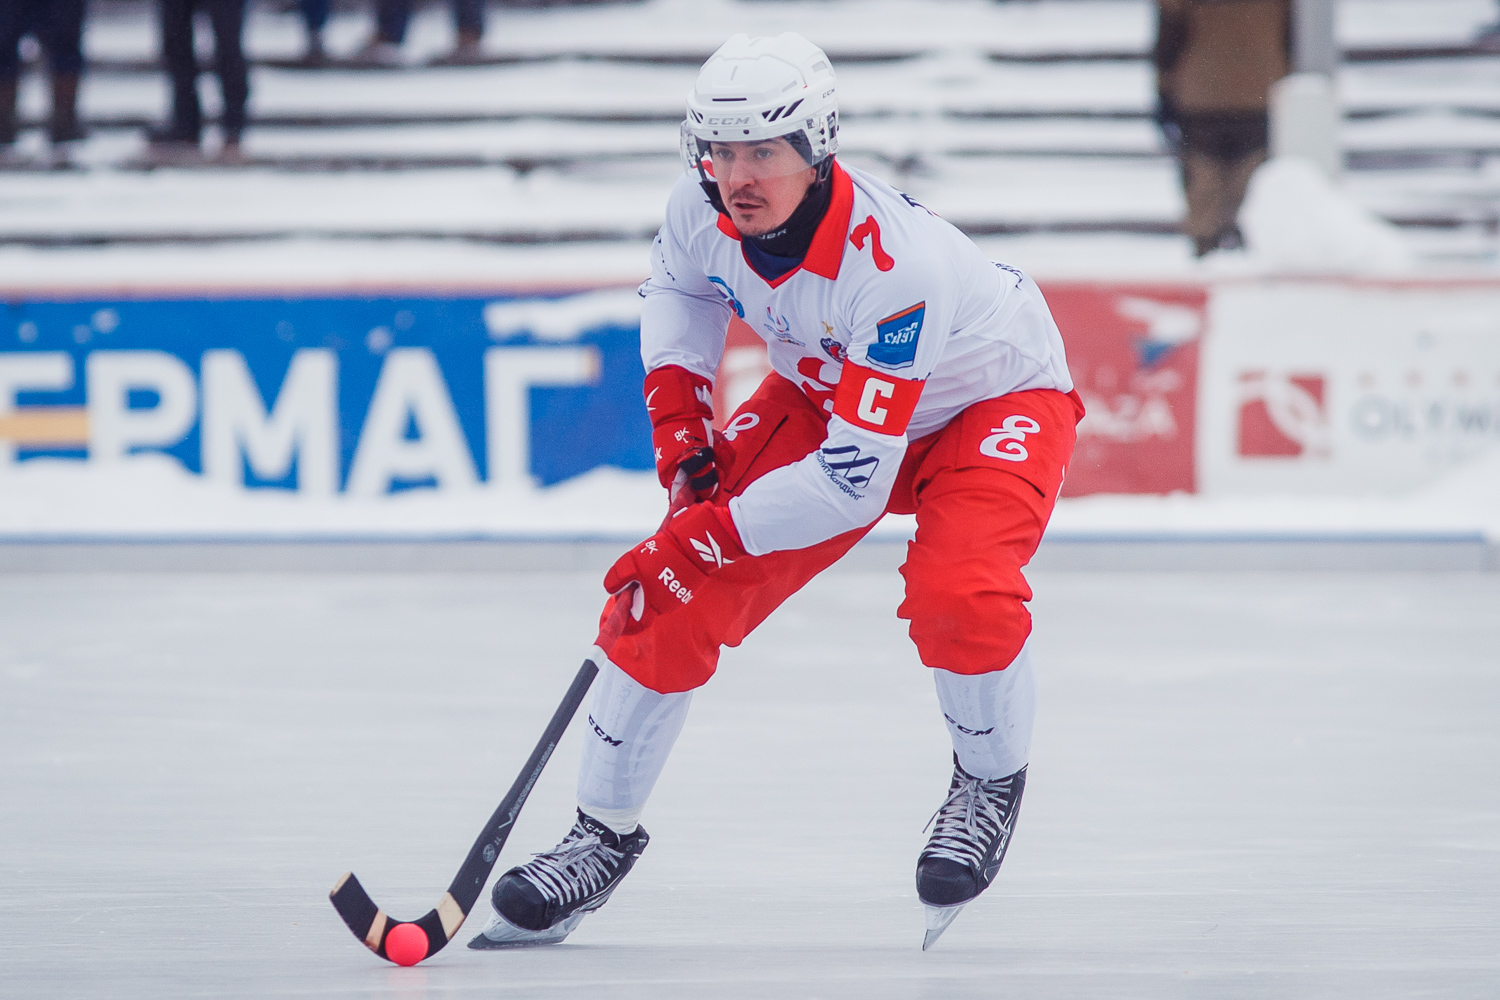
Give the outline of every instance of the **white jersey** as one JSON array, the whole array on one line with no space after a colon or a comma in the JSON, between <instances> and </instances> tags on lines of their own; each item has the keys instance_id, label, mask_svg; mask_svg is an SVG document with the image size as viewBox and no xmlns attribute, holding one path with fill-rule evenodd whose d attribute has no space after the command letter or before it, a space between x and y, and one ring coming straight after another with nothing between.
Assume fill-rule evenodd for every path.
<instances>
[{"instance_id":1,"label":"white jersey","mask_svg":"<svg viewBox=\"0 0 1500 1000\"><path fill-rule=\"evenodd\" d=\"M1037 285L1018 269L988 261L965 235L908 197L864 172L834 164L830 204L800 268L769 282L749 266L733 223L714 209L696 180L683 176L669 198L666 221L655 242L651 277L643 284L642 355L647 371L674 364L712 380L722 357L729 317L737 314L767 342L770 365L831 415L826 443L804 459L764 475L731 501L730 509L745 546L751 554L805 547L873 522L883 513L909 440L937 431L974 402L1028 389L1072 390L1061 337Z\"/></svg>"}]
</instances>

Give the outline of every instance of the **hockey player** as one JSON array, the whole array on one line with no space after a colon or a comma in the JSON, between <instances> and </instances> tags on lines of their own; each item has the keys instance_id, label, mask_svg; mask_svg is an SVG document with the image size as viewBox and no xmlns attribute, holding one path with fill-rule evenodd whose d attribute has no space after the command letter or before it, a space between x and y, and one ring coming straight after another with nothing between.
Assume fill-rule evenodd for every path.
<instances>
[{"instance_id":1,"label":"hockey player","mask_svg":"<svg viewBox=\"0 0 1500 1000\"><path fill-rule=\"evenodd\" d=\"M594 654L601 666L579 776L577 821L557 848L503 874L493 889L494 914L471 948L559 942L606 901L649 842L639 816L684 722L693 692L713 675L722 645L737 645L784 600L849 550L886 511L916 514L917 531L904 566L906 597L897 610L935 682L955 753L952 779L916 868L917 890L928 911L925 949L997 873L1015 823L1025 781L1036 700L1024 566L1034 553L1057 497L1083 410L1067 372L1062 341L1038 287L1019 270L990 262L957 229L874 177L838 163L835 76L823 51L790 32L770 39L735 35L706 62L689 97L681 144L688 171L673 189L641 296L645 394L661 483L693 501L607 571L605 588L634 602L623 635ZM765 338L773 372L716 434L710 393L731 316L739 316Z\"/></svg>"}]
</instances>

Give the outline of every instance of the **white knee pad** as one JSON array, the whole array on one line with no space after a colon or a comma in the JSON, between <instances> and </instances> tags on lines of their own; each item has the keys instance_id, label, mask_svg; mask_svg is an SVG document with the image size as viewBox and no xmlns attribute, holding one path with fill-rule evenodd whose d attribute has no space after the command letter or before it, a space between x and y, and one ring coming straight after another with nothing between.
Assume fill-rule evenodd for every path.
<instances>
[{"instance_id":1,"label":"white knee pad","mask_svg":"<svg viewBox=\"0 0 1500 1000\"><path fill-rule=\"evenodd\" d=\"M601 666L589 715L578 781L578 802L583 811L622 835L632 833L680 732L690 705L692 692L660 694L640 684L595 649L595 662Z\"/></svg>"},{"instance_id":2,"label":"white knee pad","mask_svg":"<svg viewBox=\"0 0 1500 1000\"><path fill-rule=\"evenodd\" d=\"M1037 683L1028 643L1006 670L976 675L964 675L941 669L933 669L939 701L960 766L971 776L989 780L1013 774L1028 763L1037 701Z\"/></svg>"}]
</instances>

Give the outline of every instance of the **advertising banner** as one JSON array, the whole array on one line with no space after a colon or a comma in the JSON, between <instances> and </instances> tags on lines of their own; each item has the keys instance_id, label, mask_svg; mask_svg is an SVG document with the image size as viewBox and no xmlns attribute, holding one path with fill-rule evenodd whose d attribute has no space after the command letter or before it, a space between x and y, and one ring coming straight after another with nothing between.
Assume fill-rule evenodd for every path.
<instances>
[{"instance_id":1,"label":"advertising banner","mask_svg":"<svg viewBox=\"0 0 1500 1000\"><path fill-rule=\"evenodd\" d=\"M1259 493L1394 494L1428 484L1500 445L1500 286L1488 285L1298 282L1224 284L1214 290L1210 319L1212 330L1203 362L1198 461L1202 492L1223 495Z\"/></svg>"},{"instance_id":2,"label":"advertising banner","mask_svg":"<svg viewBox=\"0 0 1500 1000\"><path fill-rule=\"evenodd\" d=\"M1065 497L1103 493L1149 493L1194 492L1196 485L1194 454L1200 344L1206 328L1207 293L1203 287L1167 285L1045 284L1041 286L1065 341L1069 369L1088 413L1078 427L1079 438L1062 492Z\"/></svg>"},{"instance_id":3,"label":"advertising banner","mask_svg":"<svg viewBox=\"0 0 1500 1000\"><path fill-rule=\"evenodd\" d=\"M638 354L640 300L632 286L578 292L431 296L32 301L16 296L0 310L0 535L269 535L635 533L661 516ZM1063 495L1396 492L1429 482L1500 443L1500 286L1227 280L1213 287L1185 284L1049 282L1042 287L1063 334L1075 384L1088 409ZM733 321L714 392L721 426L768 372L764 343L751 327ZM838 367L821 364L807 379L833 384Z\"/></svg>"},{"instance_id":4,"label":"advertising banner","mask_svg":"<svg viewBox=\"0 0 1500 1000\"><path fill-rule=\"evenodd\" d=\"M281 489L307 495L377 496L420 488L450 489L487 483L550 486L605 464L623 469L652 469L648 422L639 401L638 306L633 288L550 299L276 299L10 303L0 329L0 477L26 461L53 458L107 467L146 453L166 456L188 472L230 487Z\"/></svg>"}]
</instances>

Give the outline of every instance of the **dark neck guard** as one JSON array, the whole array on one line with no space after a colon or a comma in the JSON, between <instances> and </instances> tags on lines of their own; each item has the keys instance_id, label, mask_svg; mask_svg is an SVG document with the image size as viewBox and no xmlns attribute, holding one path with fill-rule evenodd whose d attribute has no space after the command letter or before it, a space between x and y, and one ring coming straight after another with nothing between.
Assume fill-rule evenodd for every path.
<instances>
[{"instance_id":1,"label":"dark neck guard","mask_svg":"<svg viewBox=\"0 0 1500 1000\"><path fill-rule=\"evenodd\" d=\"M801 260L807 252L813 237L829 206L832 192L831 173L819 172L819 177L808 190L801 202L781 227L764 235L743 237L763 252L777 257Z\"/></svg>"}]
</instances>

